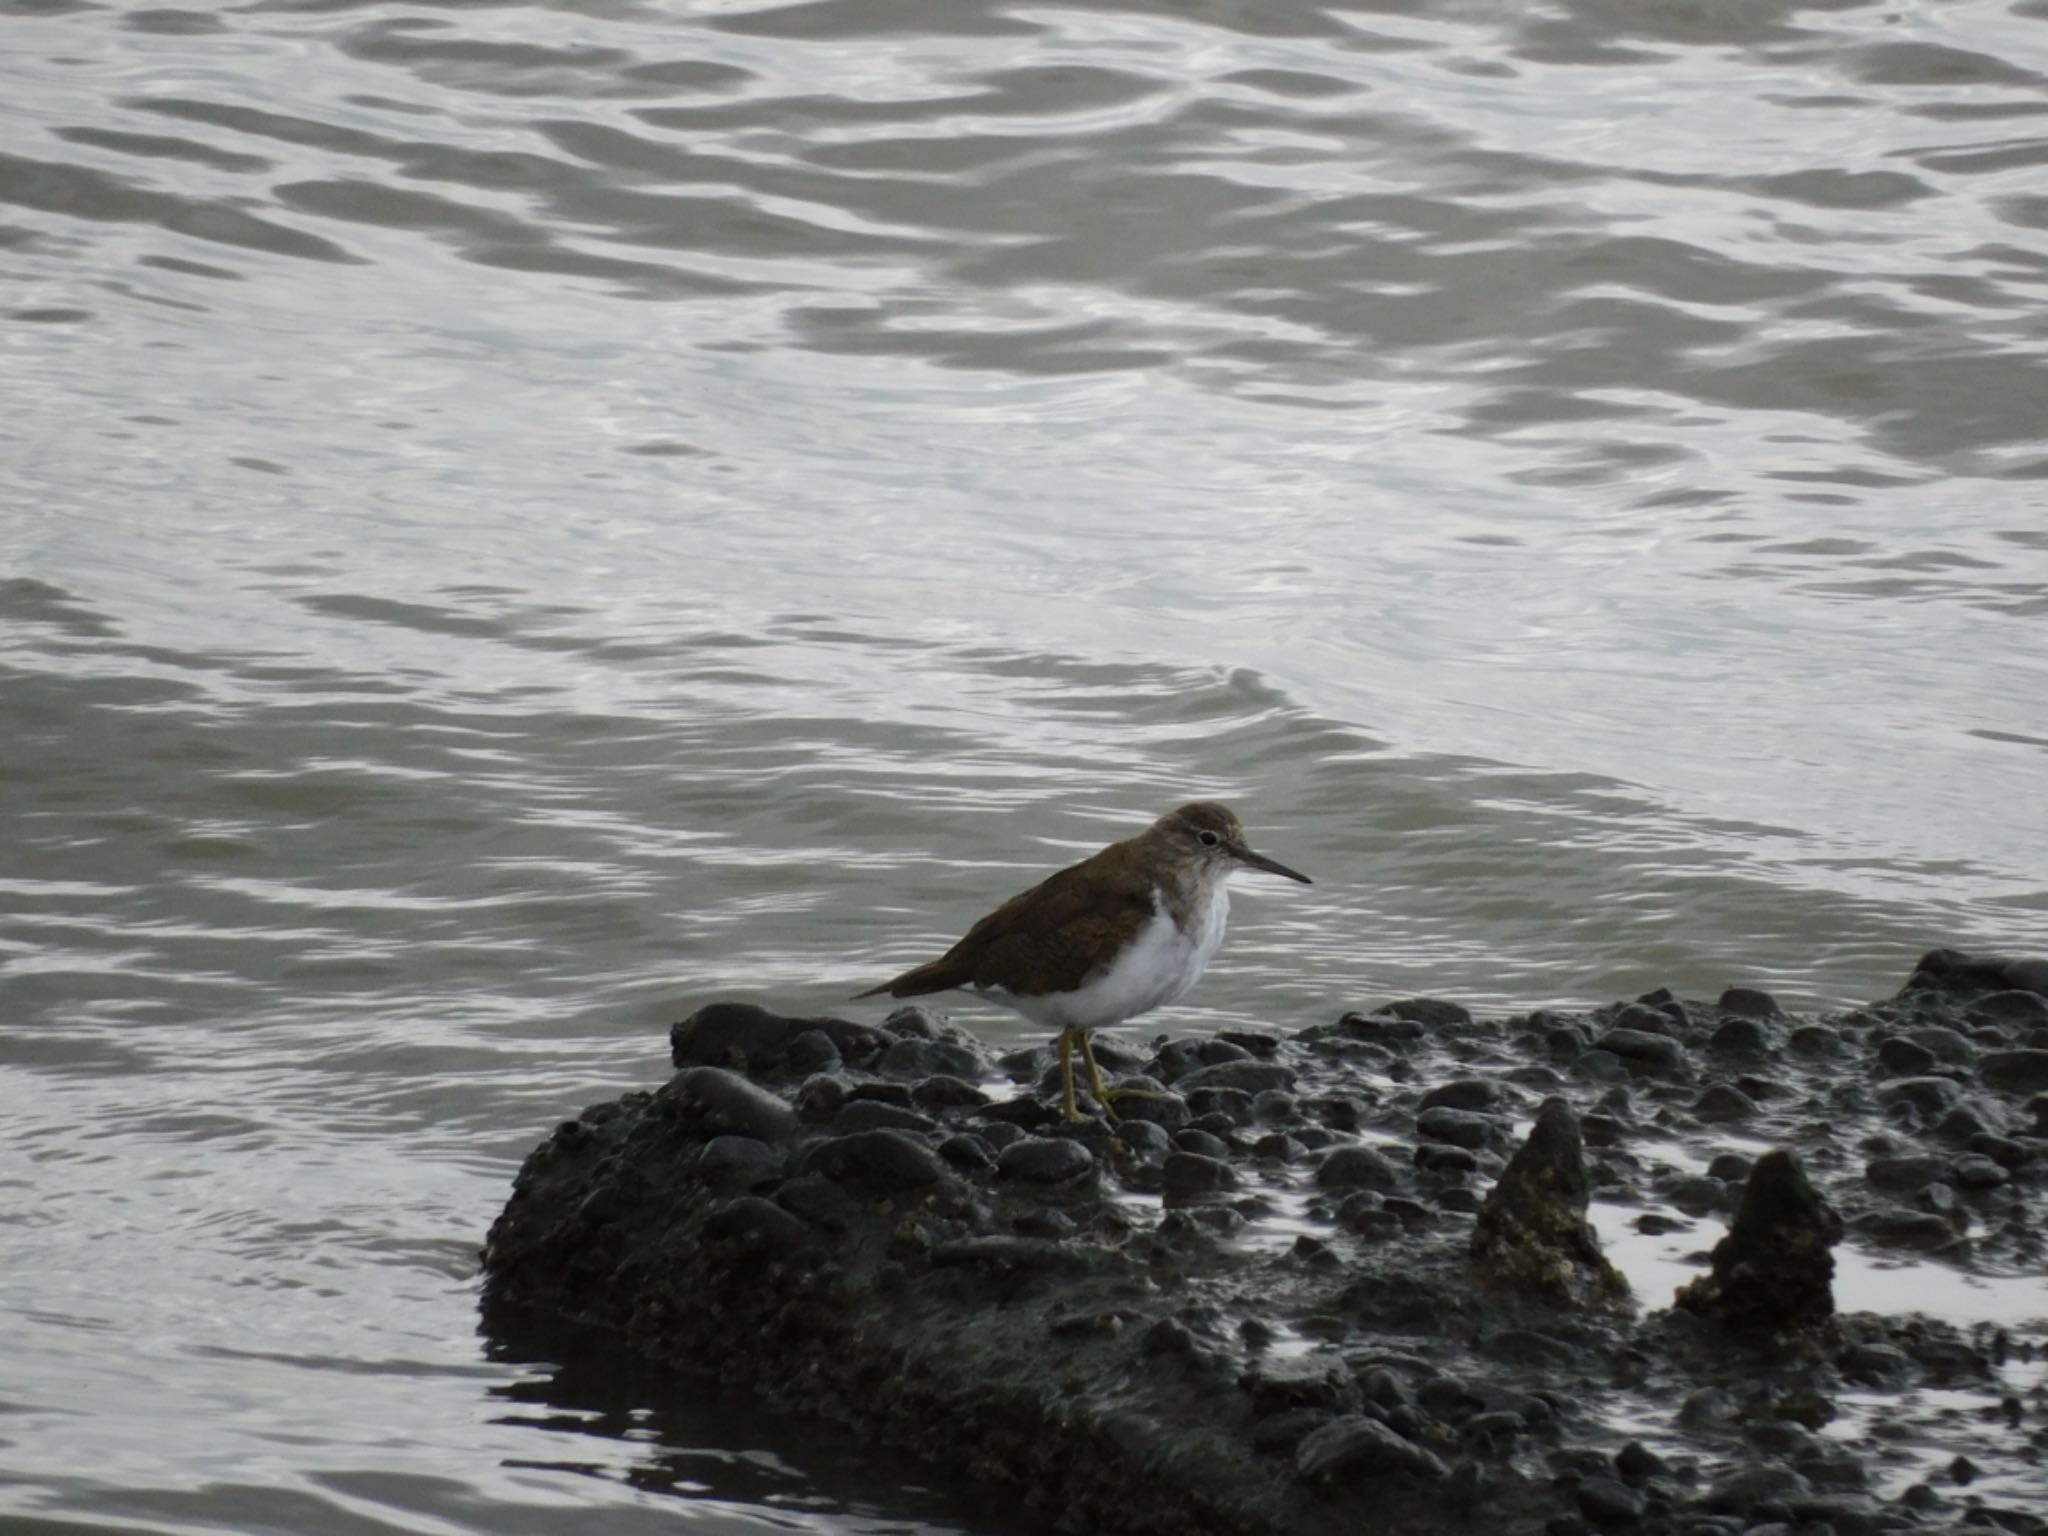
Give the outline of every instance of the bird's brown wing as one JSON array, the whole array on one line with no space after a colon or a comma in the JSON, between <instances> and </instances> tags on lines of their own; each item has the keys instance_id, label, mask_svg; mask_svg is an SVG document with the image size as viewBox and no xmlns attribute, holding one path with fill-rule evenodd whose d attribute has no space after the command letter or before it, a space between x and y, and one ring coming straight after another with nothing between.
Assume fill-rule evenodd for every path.
<instances>
[{"instance_id":1,"label":"bird's brown wing","mask_svg":"<svg viewBox=\"0 0 2048 1536\"><path fill-rule=\"evenodd\" d=\"M921 996L950 989L1000 987L1012 992L1064 992L1080 987L1098 967L1103 954L1112 953L1154 914L1154 896L1149 883L1126 875L1104 852L1060 872L1013 898L975 924L946 954L861 995Z\"/></svg>"}]
</instances>

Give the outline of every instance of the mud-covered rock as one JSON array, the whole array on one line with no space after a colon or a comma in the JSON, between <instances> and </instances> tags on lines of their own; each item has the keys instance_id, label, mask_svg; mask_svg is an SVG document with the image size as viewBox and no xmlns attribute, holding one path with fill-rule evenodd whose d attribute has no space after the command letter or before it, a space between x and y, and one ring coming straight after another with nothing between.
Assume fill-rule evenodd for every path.
<instances>
[{"instance_id":1,"label":"mud-covered rock","mask_svg":"<svg viewBox=\"0 0 2048 1536\"><path fill-rule=\"evenodd\" d=\"M1590 1189L1577 1122L1566 1100L1553 1098L1544 1101L1530 1134L1515 1153L1479 1212L1469 1247L1475 1271L1489 1286L1558 1306L1571 1307L1617 1300L1628 1295L1627 1283L1605 1258L1586 1215Z\"/></svg>"},{"instance_id":2,"label":"mud-covered rock","mask_svg":"<svg viewBox=\"0 0 2048 1536\"><path fill-rule=\"evenodd\" d=\"M1834 1313L1832 1248L1842 1235L1842 1221L1814 1189L1796 1157L1778 1148L1756 1159L1729 1232L1713 1249L1711 1273L1680 1290L1676 1305L1715 1320L1735 1333L1774 1337L1822 1322Z\"/></svg>"}]
</instances>

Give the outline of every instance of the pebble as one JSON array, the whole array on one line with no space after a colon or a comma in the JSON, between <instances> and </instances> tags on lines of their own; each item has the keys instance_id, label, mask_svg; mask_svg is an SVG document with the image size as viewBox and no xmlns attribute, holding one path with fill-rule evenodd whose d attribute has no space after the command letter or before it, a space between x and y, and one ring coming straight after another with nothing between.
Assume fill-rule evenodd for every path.
<instances>
[{"instance_id":1,"label":"pebble","mask_svg":"<svg viewBox=\"0 0 2048 1536\"><path fill-rule=\"evenodd\" d=\"M1769 1019L1780 1015L1780 1009L1774 997L1768 992L1753 988L1731 987L1721 994L1716 1005L1722 1012L1755 1020Z\"/></svg>"},{"instance_id":2,"label":"pebble","mask_svg":"<svg viewBox=\"0 0 2048 1536\"><path fill-rule=\"evenodd\" d=\"M1692 1106L1693 1113L1702 1120L1712 1123L1724 1123L1752 1118L1758 1111L1758 1106L1746 1093L1728 1083L1714 1083L1704 1090Z\"/></svg>"},{"instance_id":3,"label":"pebble","mask_svg":"<svg viewBox=\"0 0 2048 1536\"><path fill-rule=\"evenodd\" d=\"M1986 1054L1979 1064L1979 1077L1988 1087L2013 1094L2027 1094L2048 1089L2048 1049L2027 1048L2007 1051L1996 1051Z\"/></svg>"},{"instance_id":4,"label":"pebble","mask_svg":"<svg viewBox=\"0 0 2048 1536\"><path fill-rule=\"evenodd\" d=\"M772 1143L793 1140L799 1129L798 1117L780 1097L731 1070L708 1065L686 1068L671 1083L678 1099L713 1134L730 1133Z\"/></svg>"},{"instance_id":5,"label":"pebble","mask_svg":"<svg viewBox=\"0 0 2048 1536\"><path fill-rule=\"evenodd\" d=\"M1002 1149L997 1156L996 1164L999 1175L1027 1183L1049 1186L1077 1182L1089 1175L1095 1167L1094 1160L1086 1148L1075 1141L1062 1137L1028 1137Z\"/></svg>"},{"instance_id":6,"label":"pebble","mask_svg":"<svg viewBox=\"0 0 2048 1536\"><path fill-rule=\"evenodd\" d=\"M1505 1127L1494 1117L1464 1110L1438 1107L1423 1111L1417 1118L1416 1129L1422 1138L1472 1149L1483 1148L1503 1143L1507 1138Z\"/></svg>"},{"instance_id":7,"label":"pebble","mask_svg":"<svg viewBox=\"0 0 2048 1536\"><path fill-rule=\"evenodd\" d=\"M1425 1110L1440 1107L1470 1111L1491 1110L1499 1106L1503 1096L1498 1083L1486 1079L1464 1078L1450 1081L1426 1093L1419 1102L1418 1109Z\"/></svg>"},{"instance_id":8,"label":"pebble","mask_svg":"<svg viewBox=\"0 0 2048 1536\"><path fill-rule=\"evenodd\" d=\"M1295 1087L1296 1073L1282 1064L1251 1059L1248 1055L1243 1059L1226 1061L1197 1068L1176 1079L1175 1086L1183 1095L1192 1095L1202 1089L1221 1089L1236 1090L1248 1096L1275 1089L1291 1091Z\"/></svg>"},{"instance_id":9,"label":"pebble","mask_svg":"<svg viewBox=\"0 0 2048 1536\"><path fill-rule=\"evenodd\" d=\"M1664 1076L1677 1076L1685 1071L1687 1063L1685 1048L1676 1040L1662 1034L1637 1029L1617 1028L1608 1030L1597 1042L1598 1049L1606 1051L1636 1067Z\"/></svg>"},{"instance_id":10,"label":"pebble","mask_svg":"<svg viewBox=\"0 0 2048 1536\"><path fill-rule=\"evenodd\" d=\"M949 1177L944 1163L924 1141L900 1129L878 1128L822 1139L803 1148L799 1165L850 1187L872 1194L889 1194L946 1181Z\"/></svg>"}]
</instances>

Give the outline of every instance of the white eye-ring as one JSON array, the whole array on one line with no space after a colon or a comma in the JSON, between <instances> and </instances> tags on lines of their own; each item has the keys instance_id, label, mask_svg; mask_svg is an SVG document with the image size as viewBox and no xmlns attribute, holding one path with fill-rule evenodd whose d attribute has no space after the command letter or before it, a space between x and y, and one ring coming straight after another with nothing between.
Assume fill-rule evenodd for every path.
<instances>
[{"instance_id":1,"label":"white eye-ring","mask_svg":"<svg viewBox=\"0 0 2048 1536\"><path fill-rule=\"evenodd\" d=\"M1198 834L1200 842L1204 845L1212 847L1218 845L1220 838L1219 834L1211 830L1204 830Z\"/></svg>"}]
</instances>

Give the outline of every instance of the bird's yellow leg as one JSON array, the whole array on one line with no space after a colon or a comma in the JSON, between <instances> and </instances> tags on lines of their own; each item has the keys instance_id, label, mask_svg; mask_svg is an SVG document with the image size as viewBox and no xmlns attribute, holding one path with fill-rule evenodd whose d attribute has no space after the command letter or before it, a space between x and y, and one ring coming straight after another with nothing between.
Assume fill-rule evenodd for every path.
<instances>
[{"instance_id":1,"label":"bird's yellow leg","mask_svg":"<svg viewBox=\"0 0 2048 1536\"><path fill-rule=\"evenodd\" d=\"M1173 1095L1132 1088L1109 1088L1102 1078L1086 1033L1081 1031L1080 1036L1082 1049L1089 1075L1091 1092L1103 1108L1105 1114L1112 1122L1118 1119L1113 1107L1113 1101L1119 1099L1146 1099L1160 1101L1171 1099Z\"/></svg>"},{"instance_id":2,"label":"bird's yellow leg","mask_svg":"<svg viewBox=\"0 0 2048 1536\"><path fill-rule=\"evenodd\" d=\"M1069 1122L1080 1123L1088 1118L1079 1109L1076 1098L1072 1060L1075 1031L1063 1029L1058 1038L1058 1046L1062 1071L1064 1095L1064 1113ZM1080 1036L1091 1072L1094 1066L1092 1054L1087 1054L1086 1035Z\"/></svg>"}]
</instances>

